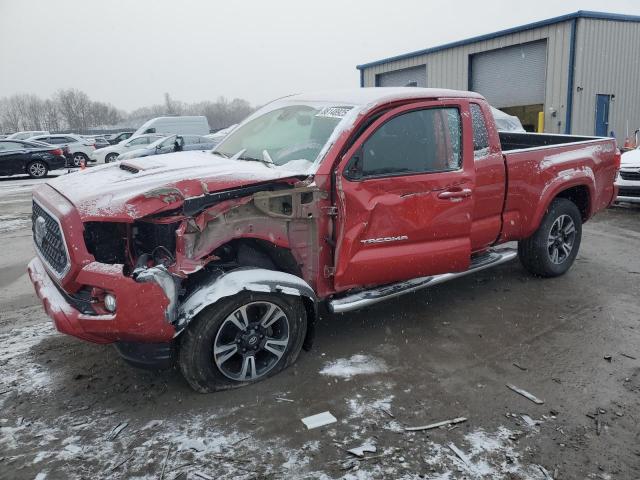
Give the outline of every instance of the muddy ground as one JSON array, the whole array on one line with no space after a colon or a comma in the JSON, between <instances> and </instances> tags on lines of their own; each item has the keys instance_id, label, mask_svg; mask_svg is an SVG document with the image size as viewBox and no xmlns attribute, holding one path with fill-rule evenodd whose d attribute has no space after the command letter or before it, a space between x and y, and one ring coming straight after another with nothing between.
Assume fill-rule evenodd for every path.
<instances>
[{"instance_id":1,"label":"muddy ground","mask_svg":"<svg viewBox=\"0 0 640 480\"><path fill-rule=\"evenodd\" d=\"M192 393L177 372L154 373L133 369L121 361L112 347L89 344L54 332L23 272L32 252L29 228L30 192L38 181L0 178L0 479L84 479L88 478L143 479L319 478L540 479L640 479L640 208L612 208L585 226L581 252L573 269L564 277L547 280L534 279L516 262L391 301L357 313L322 316L314 349L303 353L296 365L278 376L248 388L208 395ZM300 418L330 410L338 422L308 431ZM457 417L466 417L467 421L435 430L408 432L403 429ZM509 382L545 400L540 406L506 388ZM365 443L376 447L361 460L345 451Z\"/></svg>"}]
</instances>

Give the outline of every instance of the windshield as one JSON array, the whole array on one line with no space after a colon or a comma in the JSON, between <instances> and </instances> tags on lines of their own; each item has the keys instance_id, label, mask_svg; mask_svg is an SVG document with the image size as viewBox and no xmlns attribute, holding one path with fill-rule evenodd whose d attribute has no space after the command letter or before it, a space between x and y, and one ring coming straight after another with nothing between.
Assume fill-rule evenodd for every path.
<instances>
[{"instance_id":1,"label":"windshield","mask_svg":"<svg viewBox=\"0 0 640 480\"><path fill-rule=\"evenodd\" d=\"M233 157L242 160L256 160L277 166L281 166L293 161L306 163L310 166L318 157L340 123L353 107L303 104L290 104L279 108L265 107L266 112L262 113L260 111L245 123L235 129L215 148L214 152L229 158Z\"/></svg>"},{"instance_id":2,"label":"windshield","mask_svg":"<svg viewBox=\"0 0 640 480\"><path fill-rule=\"evenodd\" d=\"M147 148L151 149L155 148L159 146L162 147L160 148L172 145L175 139L176 135L172 135L167 137L162 137L151 143Z\"/></svg>"}]
</instances>

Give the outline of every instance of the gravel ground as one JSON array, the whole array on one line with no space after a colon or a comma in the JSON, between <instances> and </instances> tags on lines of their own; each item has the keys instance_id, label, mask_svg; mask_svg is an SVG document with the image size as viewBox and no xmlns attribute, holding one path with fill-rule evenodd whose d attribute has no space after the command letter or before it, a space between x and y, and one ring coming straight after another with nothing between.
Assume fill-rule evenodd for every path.
<instances>
[{"instance_id":1,"label":"gravel ground","mask_svg":"<svg viewBox=\"0 0 640 480\"><path fill-rule=\"evenodd\" d=\"M33 251L29 232L30 191L42 181L0 178L0 355L0 479L83 479L87 478L158 479L304 478L313 479L423 478L436 479L640 479L640 208L620 207L608 210L586 225L581 250L574 268L562 278L543 280L530 277L517 261L351 314L322 316L313 350L302 354L297 364L278 376L247 388L208 395L192 393L177 372L154 373L133 369L122 362L112 347L93 345L57 333L46 318L24 272ZM300 418L330 410L338 422L308 431ZM404 429L460 417L468 420L443 428L411 432ZM510 383L544 400L540 406L505 387ZM365 444L373 448L361 459L346 451Z\"/></svg>"}]
</instances>

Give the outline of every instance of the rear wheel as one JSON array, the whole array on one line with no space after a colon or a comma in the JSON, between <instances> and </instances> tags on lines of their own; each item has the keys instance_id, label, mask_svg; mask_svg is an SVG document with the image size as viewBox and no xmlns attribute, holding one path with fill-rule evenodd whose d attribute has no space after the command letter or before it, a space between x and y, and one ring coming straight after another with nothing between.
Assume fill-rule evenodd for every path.
<instances>
[{"instance_id":1,"label":"rear wheel","mask_svg":"<svg viewBox=\"0 0 640 480\"><path fill-rule=\"evenodd\" d=\"M81 152L77 152L73 154L73 162L75 167L80 167L82 163L84 163L85 167L88 161L88 156Z\"/></svg>"},{"instance_id":2,"label":"rear wheel","mask_svg":"<svg viewBox=\"0 0 640 480\"><path fill-rule=\"evenodd\" d=\"M37 160L32 162L27 165L27 172L31 178L41 178L46 176L48 172L48 167L43 161Z\"/></svg>"},{"instance_id":3,"label":"rear wheel","mask_svg":"<svg viewBox=\"0 0 640 480\"><path fill-rule=\"evenodd\" d=\"M519 242L518 247L519 258L524 267L535 275L543 277L554 277L566 273L572 265L577 255L581 241L582 225L582 219L578 207L568 199L558 198L552 202L539 227L533 235L527 239Z\"/></svg>"},{"instance_id":4,"label":"rear wheel","mask_svg":"<svg viewBox=\"0 0 640 480\"><path fill-rule=\"evenodd\" d=\"M117 160L118 154L116 153L109 153L105 158L105 163L109 163L113 162Z\"/></svg>"},{"instance_id":5,"label":"rear wheel","mask_svg":"<svg viewBox=\"0 0 640 480\"><path fill-rule=\"evenodd\" d=\"M293 363L299 355L305 336L307 324L306 311L300 298L286 295L243 292L231 297L224 298L200 312L192 321L182 336L178 360L183 376L194 390L204 393L231 388L259 381L277 373Z\"/></svg>"}]
</instances>

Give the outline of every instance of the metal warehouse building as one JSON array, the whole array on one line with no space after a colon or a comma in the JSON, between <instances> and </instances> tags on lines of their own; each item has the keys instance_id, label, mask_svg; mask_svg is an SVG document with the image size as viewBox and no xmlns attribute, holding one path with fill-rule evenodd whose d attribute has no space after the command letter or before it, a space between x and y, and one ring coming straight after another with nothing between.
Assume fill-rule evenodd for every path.
<instances>
[{"instance_id":1,"label":"metal warehouse building","mask_svg":"<svg viewBox=\"0 0 640 480\"><path fill-rule=\"evenodd\" d=\"M640 17L587 11L578 12L444 45L359 65L361 86L403 86L438 87L477 91L485 96L492 105L520 118L526 129L532 131L607 136L613 131L619 142L640 127Z\"/></svg>"}]
</instances>

